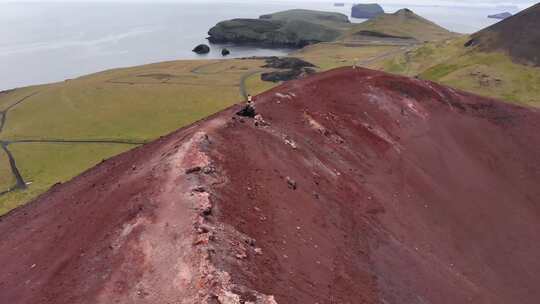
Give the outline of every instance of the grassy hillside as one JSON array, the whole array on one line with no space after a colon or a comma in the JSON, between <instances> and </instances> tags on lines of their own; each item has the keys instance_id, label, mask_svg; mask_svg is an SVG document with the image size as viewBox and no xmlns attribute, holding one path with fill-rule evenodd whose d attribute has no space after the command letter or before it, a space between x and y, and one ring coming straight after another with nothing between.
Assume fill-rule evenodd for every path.
<instances>
[{"instance_id":1,"label":"grassy hillside","mask_svg":"<svg viewBox=\"0 0 540 304\"><path fill-rule=\"evenodd\" d=\"M342 43L322 43L310 46L309 46L295 53L294 56L300 57L307 61L311 62L324 70L344 66L351 66L356 59L360 65L369 66L371 61L376 61L377 58L385 58L390 55L403 52L402 48L398 46L384 44L368 46Z\"/></svg>"},{"instance_id":2,"label":"grassy hillside","mask_svg":"<svg viewBox=\"0 0 540 304\"><path fill-rule=\"evenodd\" d=\"M472 35L470 43L484 51L499 51L509 55L514 61L525 64L529 64L540 67L540 2L515 15L496 23L491 26Z\"/></svg>"},{"instance_id":3,"label":"grassy hillside","mask_svg":"<svg viewBox=\"0 0 540 304\"><path fill-rule=\"evenodd\" d=\"M536 106L540 106L540 68L517 64L505 53L497 52L484 52L474 47L463 46L469 37L462 37L457 39L428 43L404 54L378 64L376 67L390 72L411 76L417 76L421 78L436 81L443 84L482 95L498 98L511 102Z\"/></svg>"},{"instance_id":4,"label":"grassy hillside","mask_svg":"<svg viewBox=\"0 0 540 304\"><path fill-rule=\"evenodd\" d=\"M181 61L160 63L124 69L111 70L55 84L23 88L0 94L0 110L6 113L4 128L0 133L0 142L6 143L28 188L24 190L18 190L0 196L0 215L5 212L45 191L55 183L69 180L102 160L132 148L138 143L146 142L200 119L242 100L241 84L246 81L250 93L255 94L267 89L274 84L263 83L256 77L245 77L262 70L263 60L219 60L215 61ZM10 189L16 182L6 153L2 152L0 156L0 192ZM94 141L86 144L79 141Z\"/></svg>"},{"instance_id":5,"label":"grassy hillside","mask_svg":"<svg viewBox=\"0 0 540 304\"><path fill-rule=\"evenodd\" d=\"M372 19L354 26L345 36L345 40L352 41L357 40L359 36L372 35L378 36L382 38L386 36L398 38L411 38L419 42L447 39L458 35L449 31L407 9L403 9L391 14L384 14Z\"/></svg>"}]
</instances>

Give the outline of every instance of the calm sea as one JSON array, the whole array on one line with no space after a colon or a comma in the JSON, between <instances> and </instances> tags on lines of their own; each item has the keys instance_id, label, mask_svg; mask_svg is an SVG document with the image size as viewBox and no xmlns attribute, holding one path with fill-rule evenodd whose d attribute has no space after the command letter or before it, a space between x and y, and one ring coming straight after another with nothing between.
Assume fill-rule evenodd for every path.
<instances>
[{"instance_id":1,"label":"calm sea","mask_svg":"<svg viewBox=\"0 0 540 304\"><path fill-rule=\"evenodd\" d=\"M112 68L130 66L167 60L221 58L219 46L214 47L210 54L200 57L190 51L198 43L204 43L208 29L219 21L239 17L257 17L262 14L293 8L304 8L350 13L350 5L343 7L334 7L332 3L276 3L261 1L253 1L249 3L200 2L186 3L29 3L0 3L0 90L35 84L54 82ZM494 23L485 15L501 11L496 9L483 9L411 6L414 11L443 26L457 32L470 33ZM286 54L289 50L230 46L233 57ZM402 7L385 6L385 10L392 12ZM363 20L352 20L359 23Z\"/></svg>"}]
</instances>

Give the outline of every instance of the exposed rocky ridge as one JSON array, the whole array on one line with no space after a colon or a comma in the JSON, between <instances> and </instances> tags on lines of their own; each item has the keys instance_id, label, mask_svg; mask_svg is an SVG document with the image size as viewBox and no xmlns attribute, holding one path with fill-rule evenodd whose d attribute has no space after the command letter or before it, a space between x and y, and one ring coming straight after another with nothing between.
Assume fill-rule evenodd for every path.
<instances>
[{"instance_id":1,"label":"exposed rocky ridge","mask_svg":"<svg viewBox=\"0 0 540 304\"><path fill-rule=\"evenodd\" d=\"M503 20L495 24L472 35L470 41L466 44L469 46L478 46L481 51L501 51L507 53L511 58L517 62L536 66L540 66L540 3L539 3L513 16Z\"/></svg>"},{"instance_id":2,"label":"exposed rocky ridge","mask_svg":"<svg viewBox=\"0 0 540 304\"><path fill-rule=\"evenodd\" d=\"M0 218L0 303L95 303L438 303L535 304L539 302L540 242L540 190L537 185L540 178L540 111L524 108L461 92L426 81L401 77L364 69L342 68L284 84L255 98L256 109L268 123L256 126L254 120L234 116L238 105L139 148L106 161L69 182L55 187L29 204Z\"/></svg>"},{"instance_id":3,"label":"exposed rocky ridge","mask_svg":"<svg viewBox=\"0 0 540 304\"><path fill-rule=\"evenodd\" d=\"M317 67L311 63L301 59L293 57L271 57L266 59L266 64L262 66L268 68L280 69L280 70L262 73L261 76L261 80L265 81L274 82L287 81L302 78L308 75L314 74L316 71L312 68Z\"/></svg>"},{"instance_id":4,"label":"exposed rocky ridge","mask_svg":"<svg viewBox=\"0 0 540 304\"><path fill-rule=\"evenodd\" d=\"M262 66L267 68L288 69L297 69L307 67L314 67L316 66L311 63L306 61L299 58L293 57L270 57L265 59L266 63L266 64Z\"/></svg>"},{"instance_id":5,"label":"exposed rocky ridge","mask_svg":"<svg viewBox=\"0 0 540 304\"><path fill-rule=\"evenodd\" d=\"M271 82L277 82L288 81L303 78L309 75L315 74L316 70L309 68L300 68L296 69L292 69L276 71L261 73L261 80Z\"/></svg>"},{"instance_id":6,"label":"exposed rocky ridge","mask_svg":"<svg viewBox=\"0 0 540 304\"><path fill-rule=\"evenodd\" d=\"M209 35L208 40L212 43L224 43L247 44L276 47L284 47L299 48L314 43L332 41L338 38L350 25L348 18L344 14L304 10L291 10L262 16L258 19L236 19L220 22L209 30Z\"/></svg>"}]
</instances>

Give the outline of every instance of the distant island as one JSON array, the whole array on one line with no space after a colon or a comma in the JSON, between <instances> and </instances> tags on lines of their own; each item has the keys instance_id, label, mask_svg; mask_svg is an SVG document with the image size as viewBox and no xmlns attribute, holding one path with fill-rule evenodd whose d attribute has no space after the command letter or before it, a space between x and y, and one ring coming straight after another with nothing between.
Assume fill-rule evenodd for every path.
<instances>
[{"instance_id":1,"label":"distant island","mask_svg":"<svg viewBox=\"0 0 540 304\"><path fill-rule=\"evenodd\" d=\"M345 5L345 3L334 3L334 6L337 7L344 7Z\"/></svg>"},{"instance_id":2,"label":"distant island","mask_svg":"<svg viewBox=\"0 0 540 304\"><path fill-rule=\"evenodd\" d=\"M505 19L510 17L513 16L511 13L507 12L502 12L504 13L494 14L492 15L488 15L488 18L497 19Z\"/></svg>"},{"instance_id":3,"label":"distant island","mask_svg":"<svg viewBox=\"0 0 540 304\"><path fill-rule=\"evenodd\" d=\"M295 9L261 16L257 19L234 19L220 22L209 30L207 39L212 43L229 43L253 45L269 47L281 47L300 48L314 43L334 41L347 30L350 29L351 24L347 16L343 14L337 13Z\"/></svg>"},{"instance_id":4,"label":"distant island","mask_svg":"<svg viewBox=\"0 0 540 304\"><path fill-rule=\"evenodd\" d=\"M351 12L351 16L354 18L367 19L371 19L376 17L385 13L382 7L378 4L355 4L352 8Z\"/></svg>"},{"instance_id":5,"label":"distant island","mask_svg":"<svg viewBox=\"0 0 540 304\"><path fill-rule=\"evenodd\" d=\"M231 43L239 45L249 45L263 47L276 47L301 48L307 45L323 42L346 41L356 43L388 43L394 45L409 45L421 42L451 38L456 35L407 9L401 9L392 14L382 13L365 22L357 24L351 23L346 15L338 13L295 9L261 16L257 19L234 19L220 22L209 30L209 35L208 39L210 43Z\"/></svg>"}]
</instances>

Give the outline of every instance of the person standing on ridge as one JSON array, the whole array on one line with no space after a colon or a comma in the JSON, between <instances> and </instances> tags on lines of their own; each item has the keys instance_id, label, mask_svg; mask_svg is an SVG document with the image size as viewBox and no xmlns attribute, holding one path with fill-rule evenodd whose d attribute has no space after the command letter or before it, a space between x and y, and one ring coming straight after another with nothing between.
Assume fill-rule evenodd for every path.
<instances>
[{"instance_id":1,"label":"person standing on ridge","mask_svg":"<svg viewBox=\"0 0 540 304\"><path fill-rule=\"evenodd\" d=\"M256 113L253 98L250 94L247 94L247 100L246 104L243 108L243 109L238 112L237 111L237 115L248 117L252 117L251 118L255 117Z\"/></svg>"}]
</instances>

